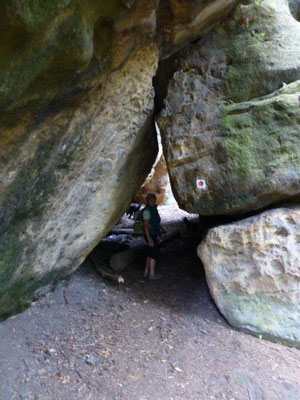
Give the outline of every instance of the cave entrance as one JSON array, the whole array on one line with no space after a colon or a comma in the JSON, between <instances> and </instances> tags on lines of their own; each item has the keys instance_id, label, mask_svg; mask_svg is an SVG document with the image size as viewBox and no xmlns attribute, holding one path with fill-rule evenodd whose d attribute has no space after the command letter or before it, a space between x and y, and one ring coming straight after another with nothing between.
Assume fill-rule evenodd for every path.
<instances>
[{"instance_id":1,"label":"cave entrance","mask_svg":"<svg viewBox=\"0 0 300 400\"><path fill-rule=\"evenodd\" d=\"M108 285L117 286L121 289L129 290L139 298L149 291L148 295L152 298L152 291L154 287L155 299L161 299L162 303L171 303L176 302L189 308L199 307L199 302L215 307L209 295L203 266L197 254L197 248L203 238L209 223L209 218L200 221L199 216L195 214L190 214L179 208L172 192L159 129L156 124L156 129L158 144L158 154L151 170L141 187L135 194L131 206L112 230L108 233L88 256L85 263L93 267ZM147 246L142 235L135 234L133 228L135 214L140 206L145 203L145 198L148 193L155 193L157 198L158 210L161 217L161 225L165 231L160 240L159 249L159 257L156 264L155 273L161 275L159 282L151 282L143 276L147 254ZM145 297L144 301L148 301Z\"/></svg>"},{"instance_id":2,"label":"cave entrance","mask_svg":"<svg viewBox=\"0 0 300 400\"><path fill-rule=\"evenodd\" d=\"M94 267L112 292L126 297L127 307L134 307L138 304L148 304L151 313L158 312L165 310L162 318L179 318L184 314L188 314L184 318L211 320L212 316L218 320L220 316L210 296L206 282L204 270L200 260L197 255L197 247L201 240L198 229L198 216L189 214L179 209L178 204L158 206L162 221L162 225L166 232L160 244L160 250L155 272L161 275L161 279L157 281L151 281L143 276L147 253L145 243L143 238L132 233L133 220L124 215L119 223L99 244L88 257L86 262Z\"/></svg>"}]
</instances>

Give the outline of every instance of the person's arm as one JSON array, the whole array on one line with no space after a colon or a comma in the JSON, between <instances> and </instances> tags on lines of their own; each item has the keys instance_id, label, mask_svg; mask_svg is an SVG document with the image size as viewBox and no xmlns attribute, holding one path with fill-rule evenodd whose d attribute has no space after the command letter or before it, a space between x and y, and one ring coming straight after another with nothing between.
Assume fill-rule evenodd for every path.
<instances>
[{"instance_id":1,"label":"person's arm","mask_svg":"<svg viewBox=\"0 0 300 400\"><path fill-rule=\"evenodd\" d=\"M149 232L149 220L147 219L145 220L144 218L143 222L143 226L146 239L147 242L150 247L153 247L154 245L154 244Z\"/></svg>"}]
</instances>

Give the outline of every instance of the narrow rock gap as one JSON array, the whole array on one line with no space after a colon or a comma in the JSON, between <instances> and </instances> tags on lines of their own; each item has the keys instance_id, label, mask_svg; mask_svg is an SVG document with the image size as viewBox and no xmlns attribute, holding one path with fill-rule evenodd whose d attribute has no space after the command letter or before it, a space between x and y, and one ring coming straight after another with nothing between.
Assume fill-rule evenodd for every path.
<instances>
[{"instance_id":1,"label":"narrow rock gap","mask_svg":"<svg viewBox=\"0 0 300 400\"><path fill-rule=\"evenodd\" d=\"M144 267L145 249L145 244L143 238L133 234L133 219L128 219L125 214L122 218L111 232L103 238L87 258L86 262L92 265L98 271L102 278L112 280L120 283L124 283L124 275L132 275L130 270L133 265L136 273L138 262L139 274L141 275ZM196 257L196 249L210 229L217 226L227 224L248 218L257 215L266 210L278 207L283 204L277 204L247 213L231 215L219 215L209 216L189 214L179 209L175 199L171 201L172 207L165 207L164 213L170 214L168 223L171 227L171 233L170 238L165 245L162 246L162 253L166 255L173 245L168 245L169 241L177 241L182 242L175 252L180 255L180 247L183 242L183 253L189 251L191 255ZM154 106L154 121L164 107L164 101L167 95L168 84L173 75L180 67L178 57L186 48L177 52L168 58L160 61L158 67L157 73L153 79L153 85L155 93ZM159 147L158 154L151 173L149 175L154 174L153 170L159 161L162 154L163 143L160 136L159 127L156 125ZM135 194L135 200L140 201L143 195L140 190L139 198ZM205 43L208 38L205 37L196 41ZM199 273L201 274L201 262L198 258ZM182 215L181 220L177 219L178 213ZM205 280L204 274L202 274L203 279Z\"/></svg>"},{"instance_id":2,"label":"narrow rock gap","mask_svg":"<svg viewBox=\"0 0 300 400\"><path fill-rule=\"evenodd\" d=\"M202 282L206 286L203 267L201 267L201 262L197 256L196 249L204 235L204 227L199 222L199 216L194 214L190 214L179 208L175 199L172 193L170 183L164 181L167 187L154 187L148 184L143 187L135 194L133 201L140 202L145 198L147 192L152 192L156 193L159 205L159 209L162 219L162 225L166 234L162 237L160 247L160 257L165 267L161 266L158 261L157 269L164 273L162 280L169 280L168 264L173 263L174 254L178 259L172 267L174 280L178 276L179 281L185 271L177 265L181 257L186 257L189 253L194 260L187 269L186 274L191 274L198 279L200 275ZM138 203L132 203L130 207L134 207L130 216L130 208L123 216L117 224L99 243L87 257L82 266L91 266L96 269L100 276L106 280L110 281L114 281L119 284L129 284L134 286L134 281L141 281L146 257L146 245L142 235L136 235L133 230L134 218L134 208ZM156 126L156 130L158 138L159 149L157 157L149 176L152 177L155 175L155 169L163 157L162 150L162 145L158 126ZM159 96L156 96L156 109L160 109L157 104L160 100ZM165 170L164 172L169 180L168 174ZM181 271L176 273L177 267Z\"/></svg>"},{"instance_id":3,"label":"narrow rock gap","mask_svg":"<svg viewBox=\"0 0 300 400\"><path fill-rule=\"evenodd\" d=\"M223 12L222 3L231 7L239 0L203 2L203 15L193 1L153 1L146 5L141 1L118 1L99 7L75 7L74 13L62 13L64 27L46 31L52 7L45 4L45 25L38 7L4 6L4 75L3 120L8 122L4 132L4 189L9 182L4 204L5 227L1 243L2 259L0 290L3 300L0 306L16 312L15 301L32 307L0 324L0 398L42 399L169 400L272 398L299 399L299 351L261 340L283 338L283 343L300 345L298 303L299 271L299 205L296 210L281 209L285 202L273 203L298 191L298 133L299 87L294 85L299 78L299 33L300 10L299 0L249 0L230 17L228 24L160 61L153 82L155 93L154 116L151 81L158 61L157 47L149 48L149 42L157 41L160 57L166 56L182 46L180 37L192 38L203 33L202 22L213 28ZM117 219L154 159L155 147L148 129L163 110L169 82L175 71L179 71L175 96L169 105L174 114L187 115L172 126L177 133L187 143L171 143L179 154L174 163L175 167L186 164L191 173L191 180L184 170L178 180L188 204L177 194L183 208L191 210L201 197L194 183L204 177L209 189L206 208L194 208L195 212L208 215L189 214L178 208L175 202L165 204L166 186L147 183L135 195L133 202L139 202L148 191L158 194L165 233L156 270L163 278L154 282L144 278L145 244L143 238L132 233L133 220L125 215L88 256L78 271L69 277L68 285L60 284L53 293L49 292L59 279L75 270L86 253ZM194 142L190 121L195 126L194 137L215 135L219 143L211 167L224 166L223 173L209 177L205 151L201 166L199 152L185 157ZM215 113L205 125L205 114L215 106L218 111L225 103L228 108L226 129L216 121L223 115ZM228 99L217 82L229 68L231 72ZM254 99L263 107L257 114L248 116L243 104ZM49 43L20 36L28 31L41 31ZM188 60L179 58L197 45L202 52ZM231 208L234 197L243 203L249 194L248 208ZM152 178L158 168L165 169L160 151L153 167ZM214 92L203 105L202 88ZM256 205L250 197L260 195L268 201ZM217 307L210 296L200 255L202 260ZM21 149L10 160L10 143ZM247 131L252 133L241 143L235 140ZM123 199L112 208L104 203L104 197L110 202ZM230 224L257 215L247 224ZM39 298L32 303L32 294L38 285ZM230 35L231 56L226 62L228 39ZM221 141L233 132L228 148ZM117 174L110 162L113 158L120 167ZM200 149L207 150L211 145L203 139ZM181 96L192 100L183 109ZM220 287L224 295L219 303L216 293ZM143 165L152 144L153 156ZM259 339L240 333L238 329L257 335ZM126 9L115 21L115 15L121 7ZM108 197L107 183L115 178ZM244 167L238 177L234 174L240 165ZM216 205L226 205L222 208L211 207L213 197ZM133 154L141 157L130 165ZM239 190L249 176L244 192ZM262 211L279 208L262 216ZM286 11L288 2L293 18ZM259 175L252 171L257 163ZM17 113L26 117L23 123ZM132 147L132 138L139 138ZM262 182L254 181L257 174ZM204 259L205 245L209 248ZM176 176L172 175L174 189Z\"/></svg>"}]
</instances>

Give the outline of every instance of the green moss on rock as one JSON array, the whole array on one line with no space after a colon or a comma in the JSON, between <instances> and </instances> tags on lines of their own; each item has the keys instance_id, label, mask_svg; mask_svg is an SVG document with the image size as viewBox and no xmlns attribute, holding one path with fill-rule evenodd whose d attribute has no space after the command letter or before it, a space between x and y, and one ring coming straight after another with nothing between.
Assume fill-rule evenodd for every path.
<instances>
[{"instance_id":1,"label":"green moss on rock","mask_svg":"<svg viewBox=\"0 0 300 400\"><path fill-rule=\"evenodd\" d=\"M55 172L56 165L49 163L64 130L58 129L55 134L40 145L34 157L21 169L12 186L0 205L1 214L2 216L0 234L0 318L4 318L13 313L23 311L30 303L34 295L34 290L40 286L41 282L47 282L47 272L40 279L34 271L34 263L33 256L36 244L32 239L33 232L26 232L33 222L36 230L42 229L44 215L51 206L51 197L55 192L58 181L58 176Z\"/></svg>"},{"instance_id":2,"label":"green moss on rock","mask_svg":"<svg viewBox=\"0 0 300 400\"><path fill-rule=\"evenodd\" d=\"M32 274L30 270L26 272L22 271L22 276L14 280L10 285L0 286L0 321L4 320L13 314L19 313L25 311L37 297L36 296L37 291L41 292L43 287L47 287L46 293L55 289L59 283L69 275L68 271L52 271L40 277Z\"/></svg>"},{"instance_id":3,"label":"green moss on rock","mask_svg":"<svg viewBox=\"0 0 300 400\"><path fill-rule=\"evenodd\" d=\"M97 33L96 39L104 42L95 44L97 50L104 48L102 55L104 59L112 40L107 40L107 34L101 35L101 26L103 22L103 31L107 33L107 21L113 21L115 17L124 11L121 0L105 1L96 2L91 0L80 1L70 0L43 1L31 0L13 1L5 1L0 4L0 40L0 109L4 110L27 106L45 105L64 90L71 89L80 73L87 71L94 53L94 27L98 20ZM104 66L101 65L100 72L101 74ZM104 67L109 68L107 62Z\"/></svg>"},{"instance_id":4,"label":"green moss on rock","mask_svg":"<svg viewBox=\"0 0 300 400\"><path fill-rule=\"evenodd\" d=\"M220 308L226 318L233 326L259 337L291 346L300 348L300 338L298 326L300 322L299 318L300 312L298 304L291 304L278 300L275 296L262 293L263 294L244 295L240 293L230 292L223 293L219 293L217 302L221 304ZM293 317L295 323L290 323Z\"/></svg>"},{"instance_id":5,"label":"green moss on rock","mask_svg":"<svg viewBox=\"0 0 300 400\"><path fill-rule=\"evenodd\" d=\"M298 84L293 84L293 89L288 85L272 96L245 103L229 105L224 107L224 115L222 125L222 130L225 135L223 146L226 153L227 166L232 180L240 185L237 192L250 182L250 187L255 187L259 191L261 186L265 191L267 186L271 183L270 178L284 168L291 174L293 170L299 173L300 157L300 141L297 123L300 117L300 113L298 101Z\"/></svg>"},{"instance_id":6,"label":"green moss on rock","mask_svg":"<svg viewBox=\"0 0 300 400\"><path fill-rule=\"evenodd\" d=\"M290 15L287 1L283 0L274 1L270 0L264 0L259 4L255 2L237 8L232 23L229 43L227 53L227 61L228 67L225 78L225 97L234 102L247 101L257 97L271 93L280 88L283 82L289 83L299 79L300 73L300 33L298 24Z\"/></svg>"},{"instance_id":7,"label":"green moss on rock","mask_svg":"<svg viewBox=\"0 0 300 400\"><path fill-rule=\"evenodd\" d=\"M256 97L262 92L261 88L263 84L261 78L261 72L258 66L264 56L266 43L264 43L264 39L258 35L252 35L248 32L239 35L233 36L228 47L227 57L228 61L228 67L225 80L225 94L226 98L234 102L238 102L248 100ZM251 78L251 84L245 84L245 77L246 79L250 76Z\"/></svg>"}]
</instances>

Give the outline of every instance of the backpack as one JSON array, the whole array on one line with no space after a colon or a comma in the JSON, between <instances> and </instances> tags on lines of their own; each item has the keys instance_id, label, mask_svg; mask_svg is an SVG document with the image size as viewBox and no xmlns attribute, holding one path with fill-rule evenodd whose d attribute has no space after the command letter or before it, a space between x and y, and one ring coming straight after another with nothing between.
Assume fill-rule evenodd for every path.
<instances>
[{"instance_id":1,"label":"backpack","mask_svg":"<svg viewBox=\"0 0 300 400\"><path fill-rule=\"evenodd\" d=\"M144 208L142 209L137 211L137 212L134 216L134 223L133 227L134 233L139 234L143 234L144 230L143 229L143 214Z\"/></svg>"}]
</instances>

